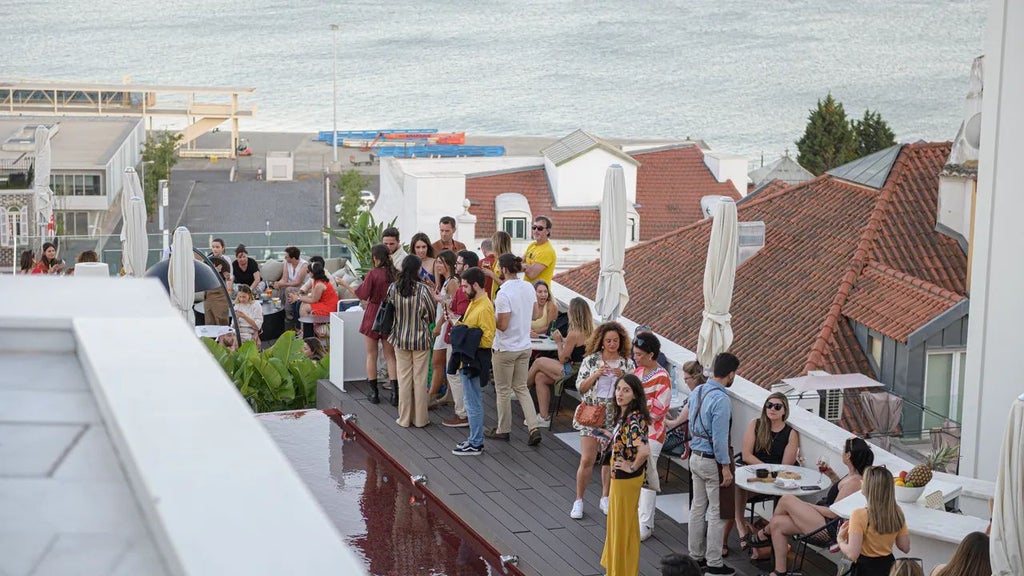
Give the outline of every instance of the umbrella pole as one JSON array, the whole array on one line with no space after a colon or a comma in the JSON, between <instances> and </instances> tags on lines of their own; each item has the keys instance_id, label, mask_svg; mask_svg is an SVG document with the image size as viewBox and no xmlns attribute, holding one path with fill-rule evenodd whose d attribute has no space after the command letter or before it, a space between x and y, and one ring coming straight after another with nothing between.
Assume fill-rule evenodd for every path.
<instances>
[{"instance_id":1,"label":"umbrella pole","mask_svg":"<svg viewBox=\"0 0 1024 576\"><path fill-rule=\"evenodd\" d=\"M218 281L227 300L229 307L229 313L235 332L237 345L241 347L241 342L240 331L234 307L222 277L220 273L217 273L216 268L207 256L193 246L193 253L201 257L204 263L213 269L218 279Z\"/></svg>"}]
</instances>

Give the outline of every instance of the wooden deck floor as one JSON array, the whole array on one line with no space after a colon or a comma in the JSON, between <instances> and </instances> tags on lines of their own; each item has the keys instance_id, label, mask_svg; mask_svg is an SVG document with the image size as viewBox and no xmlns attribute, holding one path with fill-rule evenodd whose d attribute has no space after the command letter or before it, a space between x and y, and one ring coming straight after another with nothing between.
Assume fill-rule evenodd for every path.
<instances>
[{"instance_id":1,"label":"wooden deck floor","mask_svg":"<svg viewBox=\"0 0 1024 576\"><path fill-rule=\"evenodd\" d=\"M553 434L570 431L571 408L564 405L551 431L544 431L542 444L533 448L526 445L527 432L521 424L523 416L517 402L513 402L513 426L511 442L486 440L484 453L476 457L452 456L451 449L468 436L468 428L446 428L439 423L453 414L450 406L430 412L431 425L422 429L404 429L396 425L397 409L383 401L376 406L365 400L364 384L347 383L348 392L341 392L328 383L320 386L319 408L335 407L357 415L358 425L413 474L426 474L429 489L501 553L519 556L519 568L529 575L604 575L600 560L605 534L605 515L599 510L600 478L597 467L586 493L583 520L570 519L569 512L575 497L575 477L579 459L578 453ZM671 552L686 553L687 528L658 510L654 535L642 543L640 575L660 575L660 558ZM768 563L753 564L740 550L734 535L727 563L745 576L751 576L770 571ZM803 571L809 576L834 574L835 566L809 552ZM493 387L486 387L483 394L486 426L495 425L495 400ZM689 489L678 475L662 486L666 493L685 492ZM576 404L567 397L567 404Z\"/></svg>"}]
</instances>

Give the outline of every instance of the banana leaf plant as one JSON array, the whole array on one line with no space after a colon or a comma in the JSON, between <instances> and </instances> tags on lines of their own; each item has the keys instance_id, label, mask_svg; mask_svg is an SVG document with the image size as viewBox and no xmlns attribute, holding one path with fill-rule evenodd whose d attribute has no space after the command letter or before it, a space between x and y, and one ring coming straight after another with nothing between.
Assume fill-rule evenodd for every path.
<instances>
[{"instance_id":1,"label":"banana leaf plant","mask_svg":"<svg viewBox=\"0 0 1024 576\"><path fill-rule=\"evenodd\" d=\"M385 229L395 225L397 217L387 223L377 222L368 210L360 213L353 222L351 227L344 231L325 228L324 232L332 235L349 247L354 258L358 264L357 271L362 278L368 273L372 266L371 247L382 242L382 234Z\"/></svg>"},{"instance_id":2,"label":"banana leaf plant","mask_svg":"<svg viewBox=\"0 0 1024 576\"><path fill-rule=\"evenodd\" d=\"M295 339L293 331L286 331L277 340L273 346L260 352L253 341L246 342L235 351L231 351L209 338L202 339L209 350L255 412L267 412L311 408L316 406L316 386L318 380L329 378L329 356L315 362L303 356L303 341Z\"/></svg>"}]
</instances>

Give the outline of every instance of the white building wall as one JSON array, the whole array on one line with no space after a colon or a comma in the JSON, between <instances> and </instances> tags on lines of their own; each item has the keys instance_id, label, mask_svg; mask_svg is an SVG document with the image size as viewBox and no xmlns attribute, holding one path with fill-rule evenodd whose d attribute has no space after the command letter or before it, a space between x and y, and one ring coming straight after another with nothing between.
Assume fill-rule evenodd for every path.
<instances>
[{"instance_id":1,"label":"white building wall","mask_svg":"<svg viewBox=\"0 0 1024 576\"><path fill-rule=\"evenodd\" d=\"M971 281L970 319L964 402L961 473L987 480L995 478L1010 405L1018 394L1023 393L1024 350L1024 299L1020 295L1020 287L1024 285L1024 268L1021 264L1020 247L1024 245L1024 227L1020 223L1020 214L1024 213L1024 196L1018 192L1018 161L1024 154L1024 108L1020 104L1024 97L1024 36L1017 32L1024 27L1024 3L1007 0L996 0L991 3L987 27L985 84Z\"/></svg>"},{"instance_id":2,"label":"white building wall","mask_svg":"<svg viewBox=\"0 0 1024 576\"><path fill-rule=\"evenodd\" d=\"M715 177L717 181L723 183L730 180L740 196L746 196L748 176L747 169L748 165L746 157L732 154L717 152L704 152L704 162Z\"/></svg>"},{"instance_id":3,"label":"white building wall","mask_svg":"<svg viewBox=\"0 0 1024 576\"><path fill-rule=\"evenodd\" d=\"M944 176L940 178L937 217L938 223L955 231L966 239L970 238L970 208L972 193L973 181L965 178Z\"/></svg>"},{"instance_id":4,"label":"white building wall","mask_svg":"<svg viewBox=\"0 0 1024 576\"><path fill-rule=\"evenodd\" d=\"M636 203L636 184L637 166L600 148L596 148L556 168L549 160L545 159L545 167L558 207L569 208L599 205L602 200L606 169L616 163L623 166L629 203Z\"/></svg>"},{"instance_id":5,"label":"white building wall","mask_svg":"<svg viewBox=\"0 0 1024 576\"><path fill-rule=\"evenodd\" d=\"M463 212L463 202L465 198L465 176L458 173L446 173L448 174L406 175L404 179L404 200L397 214L399 218L397 225L405 243L415 232L425 232L432 240L438 237L438 222L442 216L457 216Z\"/></svg>"}]
</instances>

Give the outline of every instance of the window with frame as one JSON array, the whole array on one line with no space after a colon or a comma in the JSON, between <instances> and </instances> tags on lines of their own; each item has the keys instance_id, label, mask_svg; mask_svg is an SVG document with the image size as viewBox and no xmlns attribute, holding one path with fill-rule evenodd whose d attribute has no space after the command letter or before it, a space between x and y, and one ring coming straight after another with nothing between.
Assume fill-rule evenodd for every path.
<instances>
[{"instance_id":1,"label":"window with frame","mask_svg":"<svg viewBox=\"0 0 1024 576\"><path fill-rule=\"evenodd\" d=\"M516 239L523 240L528 238L527 231L527 219L523 217L507 218L508 217L502 219L502 229L511 236L512 239Z\"/></svg>"},{"instance_id":2,"label":"window with frame","mask_svg":"<svg viewBox=\"0 0 1024 576\"><path fill-rule=\"evenodd\" d=\"M88 212L80 211L57 211L55 214L55 222L61 234L69 236L89 236L89 223Z\"/></svg>"},{"instance_id":3,"label":"window with frame","mask_svg":"<svg viewBox=\"0 0 1024 576\"><path fill-rule=\"evenodd\" d=\"M51 174L50 181L50 186L56 196L95 196L104 195L100 184L100 176L92 174Z\"/></svg>"},{"instance_id":4,"label":"window with frame","mask_svg":"<svg viewBox=\"0 0 1024 576\"><path fill-rule=\"evenodd\" d=\"M962 414L962 404L966 366L966 350L944 350L927 353L925 371L924 404L927 409L922 426L923 430L943 427L946 419L961 422Z\"/></svg>"},{"instance_id":5,"label":"window with frame","mask_svg":"<svg viewBox=\"0 0 1024 576\"><path fill-rule=\"evenodd\" d=\"M871 356L875 363L876 367L880 368L882 364L883 352L882 346L883 342L882 338L877 337L873 335L868 335L868 348Z\"/></svg>"},{"instance_id":6,"label":"window with frame","mask_svg":"<svg viewBox=\"0 0 1024 576\"><path fill-rule=\"evenodd\" d=\"M637 219L630 216L627 220L627 230L628 240L632 242L637 242L639 239L638 226Z\"/></svg>"},{"instance_id":7,"label":"window with frame","mask_svg":"<svg viewBox=\"0 0 1024 576\"><path fill-rule=\"evenodd\" d=\"M0 227L0 245L11 247L15 247L15 242L28 234L27 225L28 221L27 214L27 207L11 207L3 211L3 221Z\"/></svg>"}]
</instances>

